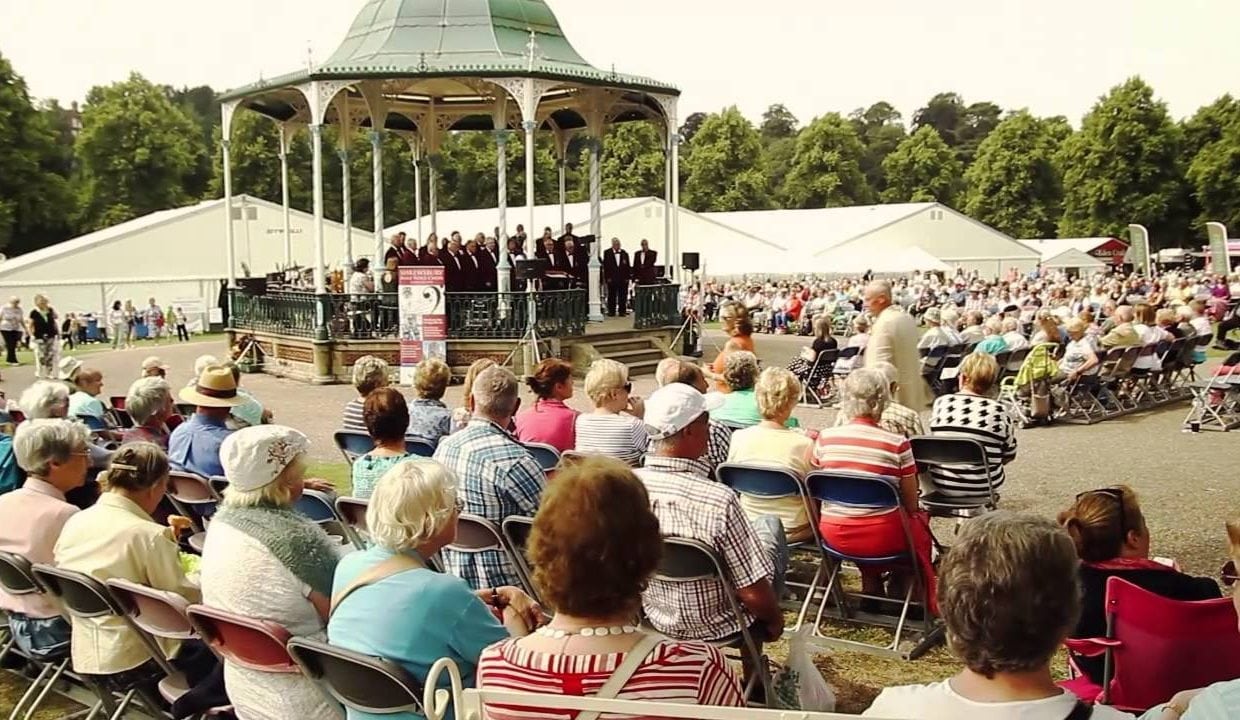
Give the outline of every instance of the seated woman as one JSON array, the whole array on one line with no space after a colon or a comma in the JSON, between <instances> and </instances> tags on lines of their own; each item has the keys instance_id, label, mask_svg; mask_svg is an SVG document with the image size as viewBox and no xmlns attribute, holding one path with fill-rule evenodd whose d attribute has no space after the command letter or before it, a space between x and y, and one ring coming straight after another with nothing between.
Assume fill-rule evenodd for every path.
<instances>
[{"instance_id":1,"label":"seated woman","mask_svg":"<svg viewBox=\"0 0 1240 720\"><path fill-rule=\"evenodd\" d=\"M1066 341L1066 334L1059 325L1057 317L1050 310L1042 309L1037 312L1035 322L1036 329L1030 339L1030 345L1036 345L1045 343L1060 344Z\"/></svg>"},{"instance_id":2,"label":"seated woman","mask_svg":"<svg viewBox=\"0 0 1240 720\"><path fill-rule=\"evenodd\" d=\"M341 548L316 524L293 509L305 486L323 487L320 481L305 481L307 438L297 430L279 425L263 425L237 431L224 440L219 455L229 485L208 533L200 567L204 604L247 617L275 622L294 635L323 639L332 588L332 578ZM236 714L249 720L326 720L339 718L339 708L328 703L310 680L299 673L265 673L225 661L224 680Z\"/></svg>"},{"instance_id":3,"label":"seated woman","mask_svg":"<svg viewBox=\"0 0 1240 720\"><path fill-rule=\"evenodd\" d=\"M835 366L837 370L849 370L862 364L860 354L865 348L868 343L870 324L869 318L863 314L857 314L852 321L853 332L848 338L844 348L858 348L859 353L851 357L838 360Z\"/></svg>"},{"instance_id":4,"label":"seated woman","mask_svg":"<svg viewBox=\"0 0 1240 720\"><path fill-rule=\"evenodd\" d=\"M743 705L738 679L718 650L706 642L674 640L646 633L640 628L641 593L657 567L662 550L658 518L653 514L645 487L626 466L609 458L593 458L561 471L545 493L529 539L528 555L534 569L534 582L556 612L550 623L527 637L505 640L485 650L478 666L478 687L497 690L515 690L593 697L633 652L641 657L615 696L620 699L738 707ZM493 720L549 720L566 717L564 711L488 706L485 715ZM600 563L600 558L623 558L623 562ZM596 513L599 507L609 508L609 513Z\"/></svg>"},{"instance_id":5,"label":"seated woman","mask_svg":"<svg viewBox=\"0 0 1240 720\"><path fill-rule=\"evenodd\" d=\"M518 413L515 420L517 438L524 443L541 443L552 446L560 452L574 449L576 443L575 426L579 412L567 406L564 401L573 397L572 364L558 358L547 358L536 367L534 373L526 379L526 383L537 398L533 407Z\"/></svg>"},{"instance_id":6,"label":"seated woman","mask_svg":"<svg viewBox=\"0 0 1240 720\"><path fill-rule=\"evenodd\" d=\"M801 395L801 385L793 373L781 368L767 368L760 375L755 387L755 394L762 419L758 425L736 431L732 434L726 462L759 464L789 470L803 478L811 468L813 441L803 433L787 428L786 424ZM764 515L774 515L781 519L789 544L813 539L805 504L800 497L769 499L741 493L740 505L751 519Z\"/></svg>"},{"instance_id":7,"label":"seated woman","mask_svg":"<svg viewBox=\"0 0 1240 720\"><path fill-rule=\"evenodd\" d=\"M92 507L72 515L64 525L54 549L55 564L63 569L81 572L103 582L117 577L180 595L192 604L200 600L201 592L184 574L177 544L177 535L191 526L187 518L170 515L168 528L151 520L166 492L170 468L166 453L153 443L140 442L123 445L113 457L108 469L100 476L100 484L106 490ZM81 618L72 616L72 663L76 672L92 675L114 675L153 663L142 639L122 617ZM191 685L199 683L215 666L214 657L201 642L158 641L167 658L188 676Z\"/></svg>"},{"instance_id":8,"label":"seated woman","mask_svg":"<svg viewBox=\"0 0 1240 720\"><path fill-rule=\"evenodd\" d=\"M1100 361L1095 337L1087 334L1087 323L1079 318L1072 318L1065 324L1068 340L1058 367L1064 374L1067 382L1080 384L1091 391L1098 386L1098 375L1100 368Z\"/></svg>"},{"instance_id":9,"label":"seated woman","mask_svg":"<svg viewBox=\"0 0 1240 720\"><path fill-rule=\"evenodd\" d=\"M123 431L121 439L124 443L141 441L154 443L167 450L170 432L166 424L167 419L175 413L175 407L169 384L161 377L144 377L131 384L125 399L125 409L133 420L134 426Z\"/></svg>"},{"instance_id":10,"label":"seated woman","mask_svg":"<svg viewBox=\"0 0 1240 720\"><path fill-rule=\"evenodd\" d=\"M437 358L427 358L416 367L414 378L414 389L417 397L408 407L409 422L406 434L409 438L427 443L432 447L437 446L441 438L451 433L452 413L441 400L451 379L451 371L447 364Z\"/></svg>"},{"instance_id":11,"label":"seated woman","mask_svg":"<svg viewBox=\"0 0 1240 720\"><path fill-rule=\"evenodd\" d=\"M999 369L994 356L981 352L975 352L964 359L959 367L959 392L936 398L931 410L930 429L932 434L970 439L979 442L986 451L990 473L989 481L997 491L1005 480L1004 465L1016 458L1015 425L1003 404L990 396L998 377ZM934 468L929 471L940 492L946 496L983 501L989 500L988 478L982 470Z\"/></svg>"},{"instance_id":12,"label":"seated woman","mask_svg":"<svg viewBox=\"0 0 1240 720\"><path fill-rule=\"evenodd\" d=\"M1079 710L1076 696L1056 685L1050 663L1076 622L1080 607L1076 573L1077 559L1071 541L1052 521L1032 515L998 510L967 521L942 560L939 604L950 649L966 667L948 680L929 684L892 687L883 690L862 716L916 720L1008 720L1060 720L1080 717L1095 720L1131 720L1132 716L1101 704Z\"/></svg>"},{"instance_id":13,"label":"seated woman","mask_svg":"<svg viewBox=\"0 0 1240 720\"><path fill-rule=\"evenodd\" d=\"M1082 638L1105 637L1106 631L1105 587L1108 577L1119 577L1154 593L1176 600L1202 600L1221 597L1219 586L1213 579L1192 577L1150 558L1151 535L1134 491L1128 486L1120 485L1079 494L1072 506L1059 514L1058 520L1072 538L1081 561L1079 576L1083 592L1081 616L1071 637ZM1073 660L1079 669L1097 683L1102 683L1103 658L1074 655Z\"/></svg>"},{"instance_id":14,"label":"seated woman","mask_svg":"<svg viewBox=\"0 0 1240 720\"><path fill-rule=\"evenodd\" d=\"M65 524L79 510L65 499L66 493L83 485L88 467L86 451L90 436L83 424L58 419L45 419L24 422L13 437L13 449L18 465L28 473L22 487L0 496L0 551L21 555L33 563L52 563L55 544ZM70 627L56 602L43 594L12 596L0 589L0 608L6 612L13 638L24 653L38 659L54 654L69 643Z\"/></svg>"},{"instance_id":15,"label":"seated woman","mask_svg":"<svg viewBox=\"0 0 1240 720\"><path fill-rule=\"evenodd\" d=\"M406 447L405 434L409 424L409 411L403 396L396 388L385 387L372 391L366 398L363 415L368 432L375 446L372 450L357 458L351 467L352 487L352 497L369 498L377 482L390 468L411 456Z\"/></svg>"},{"instance_id":16,"label":"seated woman","mask_svg":"<svg viewBox=\"0 0 1240 720\"><path fill-rule=\"evenodd\" d=\"M473 412L473 403L472 390L475 379L480 373L488 368L496 365L495 361L488 358L483 358L473 362L468 368L462 385L463 393L463 405L452 410L452 432L456 432L469 423Z\"/></svg>"},{"instance_id":17,"label":"seated woman","mask_svg":"<svg viewBox=\"0 0 1240 720\"><path fill-rule=\"evenodd\" d=\"M68 410L70 417L89 417L102 422L107 422L107 406L101 397L103 386L103 373L95 368L83 367L74 372Z\"/></svg>"},{"instance_id":18,"label":"seated woman","mask_svg":"<svg viewBox=\"0 0 1240 720\"><path fill-rule=\"evenodd\" d=\"M894 555L908 549L904 527L907 520L921 574L928 582L928 595L933 609L935 594L935 572L930 560L933 540L928 523L928 515L920 509L918 502L919 485L916 466L908 438L883 430L879 425L889 397L889 386L884 375L876 370L863 368L851 372L843 382L840 412L850 419L849 424L821 430L815 444L813 465L821 469L863 473L881 476L896 487L900 500L899 510L862 510L855 507L825 503L821 505L819 528L824 540L843 552L860 556ZM885 568L868 565L861 568L863 591L868 595L900 597L907 580L907 572L895 567L890 574L897 585L885 594L883 580Z\"/></svg>"},{"instance_id":19,"label":"seated woman","mask_svg":"<svg viewBox=\"0 0 1240 720\"><path fill-rule=\"evenodd\" d=\"M363 407L366 396L374 390L388 385L390 369L388 363L380 358L368 355L357 359L352 368L352 383L358 395L346 404L343 411L340 429L360 433L367 432L363 416Z\"/></svg>"},{"instance_id":20,"label":"seated woman","mask_svg":"<svg viewBox=\"0 0 1240 720\"><path fill-rule=\"evenodd\" d=\"M758 424L763 418L759 411L754 389L759 372L757 358L753 353L745 351L737 351L729 354L724 367L723 378L729 389L722 406L710 412L711 419L732 427L749 427ZM785 422L788 427L798 427L800 423L794 418L788 417Z\"/></svg>"},{"instance_id":21,"label":"seated woman","mask_svg":"<svg viewBox=\"0 0 1240 720\"><path fill-rule=\"evenodd\" d=\"M580 414L575 421L576 452L600 454L617 458L633 466L637 465L646 452L649 441L646 426L642 421L644 414L644 404L640 397L632 396L627 367L611 359L599 359L592 364L584 380L585 391L596 407L592 412Z\"/></svg>"},{"instance_id":22,"label":"seated woman","mask_svg":"<svg viewBox=\"0 0 1240 720\"><path fill-rule=\"evenodd\" d=\"M426 560L455 539L461 506L455 479L447 468L433 460L417 458L395 465L377 484L365 517L374 545L368 550L349 554L338 564L333 583L333 610L327 631L332 645L393 661L404 667L419 683L424 682L432 665L441 657L454 659L466 687L472 687L479 657L487 646L511 635L525 635L541 621L541 609L522 591L512 586L473 591L462 579L427 568ZM349 718L365 717L349 711ZM438 678L447 687L447 675ZM390 717L414 718L413 714Z\"/></svg>"},{"instance_id":23,"label":"seated woman","mask_svg":"<svg viewBox=\"0 0 1240 720\"><path fill-rule=\"evenodd\" d=\"M831 333L831 317L824 313L815 317L813 321L814 339L809 347L802 348L800 355L789 362L787 368L803 383L807 381L814 366L822 352L837 349L838 343Z\"/></svg>"}]
</instances>

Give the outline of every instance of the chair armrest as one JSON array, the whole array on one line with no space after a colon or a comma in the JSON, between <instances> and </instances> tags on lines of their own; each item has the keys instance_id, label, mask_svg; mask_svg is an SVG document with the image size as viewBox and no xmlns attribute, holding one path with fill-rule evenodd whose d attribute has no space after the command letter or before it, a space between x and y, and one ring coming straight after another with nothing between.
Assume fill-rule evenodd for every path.
<instances>
[{"instance_id":1,"label":"chair armrest","mask_svg":"<svg viewBox=\"0 0 1240 720\"><path fill-rule=\"evenodd\" d=\"M1117 648L1123 645L1122 641L1099 637L1094 638L1069 638L1064 640L1064 645L1070 651L1088 657L1095 657L1104 654L1109 648Z\"/></svg>"}]
</instances>

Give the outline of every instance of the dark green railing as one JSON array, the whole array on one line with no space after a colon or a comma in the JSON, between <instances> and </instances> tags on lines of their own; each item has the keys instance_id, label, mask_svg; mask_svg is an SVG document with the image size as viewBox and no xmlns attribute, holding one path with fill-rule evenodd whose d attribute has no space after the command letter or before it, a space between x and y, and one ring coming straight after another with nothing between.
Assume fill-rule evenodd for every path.
<instances>
[{"instance_id":1,"label":"dark green railing","mask_svg":"<svg viewBox=\"0 0 1240 720\"><path fill-rule=\"evenodd\" d=\"M642 329L680 325L683 320L679 308L679 285L671 284L657 284L653 285L636 285L634 291L634 329Z\"/></svg>"},{"instance_id":2,"label":"dark green railing","mask_svg":"<svg viewBox=\"0 0 1240 720\"><path fill-rule=\"evenodd\" d=\"M394 293L316 295L302 291L279 291L260 296L249 295L238 288L229 291L231 311L229 326L239 332L257 331L311 338L318 336L317 304L322 302L327 339L396 339L399 331L398 296ZM457 339L514 339L522 337L528 328L530 296L523 292L493 293L449 293L445 295L449 338ZM533 295L539 335L543 337L564 337L584 334L587 317L587 295L585 290L542 291Z\"/></svg>"}]
</instances>

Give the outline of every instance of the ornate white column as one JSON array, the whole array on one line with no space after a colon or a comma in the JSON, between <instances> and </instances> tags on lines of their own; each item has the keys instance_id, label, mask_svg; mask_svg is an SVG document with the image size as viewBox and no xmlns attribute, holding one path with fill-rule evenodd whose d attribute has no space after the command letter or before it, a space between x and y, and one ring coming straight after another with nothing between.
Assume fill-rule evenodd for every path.
<instances>
[{"instance_id":1,"label":"ornate white column","mask_svg":"<svg viewBox=\"0 0 1240 720\"><path fill-rule=\"evenodd\" d=\"M672 148L675 142L674 138L676 131L674 127L668 127L665 148L665 156L664 179L665 183L663 208L664 214L664 231L663 254L665 267L670 270L674 264L669 262L671 251L673 214L672 209L673 180L672 159Z\"/></svg>"},{"instance_id":2,"label":"ornate white column","mask_svg":"<svg viewBox=\"0 0 1240 720\"><path fill-rule=\"evenodd\" d=\"M680 137L678 133L673 135L672 158L672 247L675 258L674 263L672 258L668 258L665 264L669 267L678 266L680 254L679 227L680 192L679 185L679 151Z\"/></svg>"},{"instance_id":3,"label":"ornate white column","mask_svg":"<svg viewBox=\"0 0 1240 720\"><path fill-rule=\"evenodd\" d=\"M313 272L315 292L319 294L326 293L324 237L324 214L322 150L322 125L316 122L309 127L312 143L313 162L312 169L314 232L314 263Z\"/></svg>"},{"instance_id":4,"label":"ornate white column","mask_svg":"<svg viewBox=\"0 0 1240 720\"><path fill-rule=\"evenodd\" d=\"M497 288L499 293L507 293L510 288L510 259L506 241L507 235L507 152L508 130L505 128L494 131L497 148L497 202L499 235L496 240L499 251L499 266L497 270Z\"/></svg>"},{"instance_id":5,"label":"ornate white column","mask_svg":"<svg viewBox=\"0 0 1240 720\"><path fill-rule=\"evenodd\" d=\"M559 225L562 230L566 227L566 218L565 214L566 198L566 159L562 156L557 159L558 173L558 190L559 212Z\"/></svg>"},{"instance_id":6,"label":"ornate white column","mask_svg":"<svg viewBox=\"0 0 1240 720\"><path fill-rule=\"evenodd\" d=\"M437 169L440 161L440 157L436 152L428 156L428 172L430 217L431 231L438 239L437 220Z\"/></svg>"},{"instance_id":7,"label":"ornate white column","mask_svg":"<svg viewBox=\"0 0 1240 720\"><path fill-rule=\"evenodd\" d=\"M533 237L535 229L535 133L538 124L534 119L527 119L522 122L525 135L525 166L527 223L528 233Z\"/></svg>"},{"instance_id":8,"label":"ornate white column","mask_svg":"<svg viewBox=\"0 0 1240 720\"><path fill-rule=\"evenodd\" d=\"M412 154L413 158L415 203L416 227L417 236L415 244L420 248L424 242L422 220L422 188L421 173L420 152L415 148Z\"/></svg>"},{"instance_id":9,"label":"ornate white column","mask_svg":"<svg viewBox=\"0 0 1240 720\"><path fill-rule=\"evenodd\" d=\"M293 266L293 256L291 234L289 169L288 157L289 139L287 125L279 124L279 147L281 167L282 189L282 202L285 260L285 268Z\"/></svg>"},{"instance_id":10,"label":"ornate white column","mask_svg":"<svg viewBox=\"0 0 1240 720\"><path fill-rule=\"evenodd\" d=\"M342 132L342 145L338 150L338 156L341 162L342 168L342 220L344 228L345 240L346 273L350 273L354 262L353 241L351 230L352 226L350 155L346 140Z\"/></svg>"},{"instance_id":11,"label":"ornate white column","mask_svg":"<svg viewBox=\"0 0 1240 720\"><path fill-rule=\"evenodd\" d=\"M382 264L385 251L384 230L384 200L383 177L383 149L382 145L383 135L381 130L372 130L370 137L372 147L373 169L374 238L375 244L375 253L374 265L378 266ZM345 230L351 234L351 225Z\"/></svg>"},{"instance_id":12,"label":"ornate white column","mask_svg":"<svg viewBox=\"0 0 1240 720\"><path fill-rule=\"evenodd\" d=\"M224 191L224 202L226 223L225 232L228 287L236 287L236 268L234 226L232 214L233 207L232 198L232 190L230 140L226 137L221 141Z\"/></svg>"},{"instance_id":13,"label":"ornate white column","mask_svg":"<svg viewBox=\"0 0 1240 720\"><path fill-rule=\"evenodd\" d=\"M588 305L589 321L601 323L604 319L600 286L601 269L598 252L603 244L601 218L601 167L600 162L603 143L602 138L596 135L589 138L588 143L590 155L589 181L590 203L590 219L591 233L595 238L595 245L590 254L588 266Z\"/></svg>"}]
</instances>

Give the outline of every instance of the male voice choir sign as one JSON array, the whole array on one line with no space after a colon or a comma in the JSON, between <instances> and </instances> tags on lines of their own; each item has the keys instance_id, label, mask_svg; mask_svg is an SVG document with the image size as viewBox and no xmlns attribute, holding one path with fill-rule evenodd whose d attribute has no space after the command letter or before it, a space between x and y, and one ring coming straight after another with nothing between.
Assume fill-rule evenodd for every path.
<instances>
[{"instance_id":1,"label":"male voice choir sign","mask_svg":"<svg viewBox=\"0 0 1240 720\"><path fill-rule=\"evenodd\" d=\"M427 358L435 358L446 361L447 320L445 310L444 267L398 267L400 336L401 384L412 385L415 366Z\"/></svg>"}]
</instances>

